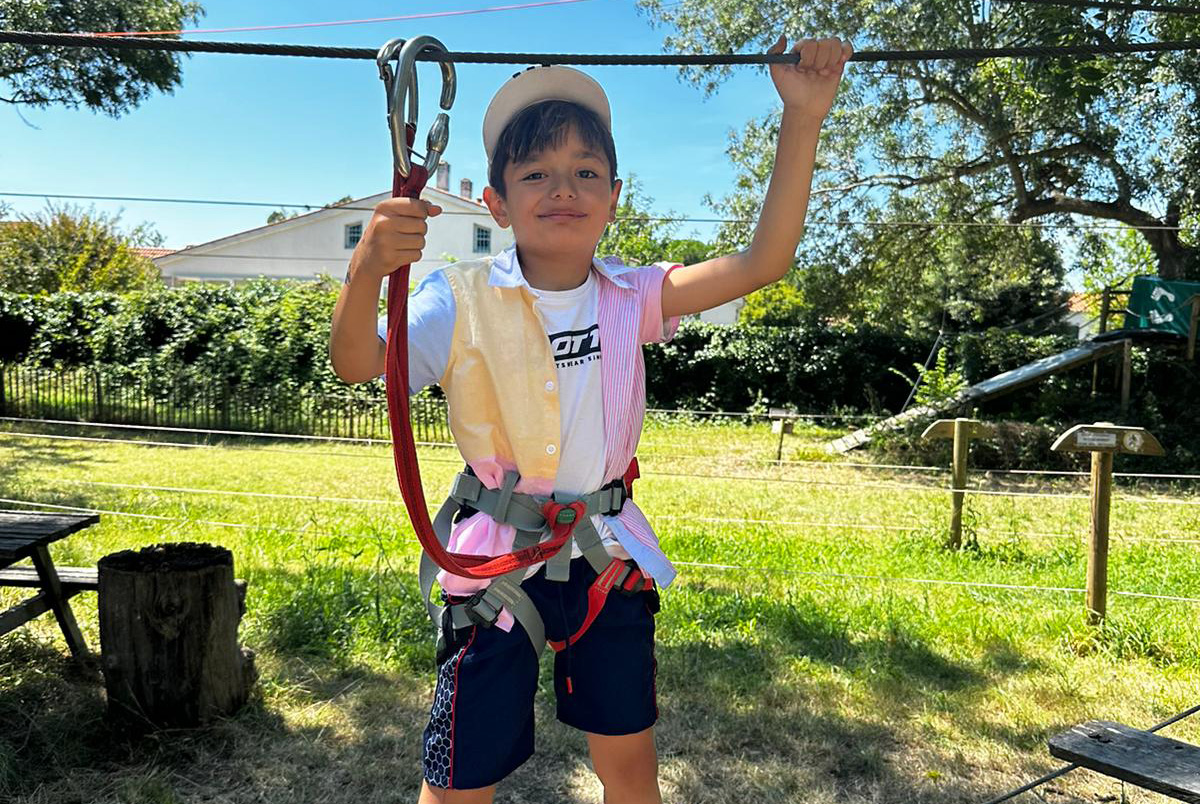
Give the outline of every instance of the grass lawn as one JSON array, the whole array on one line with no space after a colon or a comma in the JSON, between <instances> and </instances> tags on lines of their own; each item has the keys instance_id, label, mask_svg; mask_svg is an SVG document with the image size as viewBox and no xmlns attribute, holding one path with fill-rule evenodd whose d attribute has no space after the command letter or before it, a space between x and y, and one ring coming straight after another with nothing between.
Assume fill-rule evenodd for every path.
<instances>
[{"instance_id":1,"label":"grass lawn","mask_svg":"<svg viewBox=\"0 0 1200 804\"><path fill-rule=\"evenodd\" d=\"M1114 503L1108 622L1089 628L1080 594L925 582L943 580L1039 587L1082 587L1086 563L1086 479L972 476L988 489L1063 494L1071 497L969 495L966 519L970 545L956 552L943 548L949 505L946 473L855 468L833 460L817 448L833 434L811 427L785 438L783 465L772 464L778 439L763 425L651 422L645 431L636 496L681 571L658 616L658 741L664 799L671 802L983 802L1058 765L1045 751L1046 736L1087 718L1111 719L1144 728L1200 701L1200 604L1117 594L1200 596L1200 497L1186 480L1172 487L1120 484ZM339 804L416 800L421 738L434 680L432 636L415 588L417 545L402 508L386 446L234 439L192 447L36 438L12 434L0 434L0 497L105 510L99 525L56 545L57 563L83 566L115 550L172 540L213 541L233 550L236 574L250 582L241 640L257 652L261 679L253 702L236 716L204 730L127 740L106 727L102 686L72 671L61 636L49 614L0 641L0 801L48 804L75 802L328 802ZM543 662L536 757L500 787L498 802L600 802L602 793L589 768L583 736L555 722L547 662ZM1120 784L1078 770L1037 791L1042 802L1120 801ZM451 449L425 448L421 457L427 497L438 501L461 462ZM95 596L86 593L72 602L87 640L98 649ZM38 432L149 440L156 436L136 431L85 431L75 428ZM1200 743L1200 715L1162 733ZM1165 800L1128 788L1128 801ZM0 606L22 595L5 589Z\"/></svg>"}]
</instances>

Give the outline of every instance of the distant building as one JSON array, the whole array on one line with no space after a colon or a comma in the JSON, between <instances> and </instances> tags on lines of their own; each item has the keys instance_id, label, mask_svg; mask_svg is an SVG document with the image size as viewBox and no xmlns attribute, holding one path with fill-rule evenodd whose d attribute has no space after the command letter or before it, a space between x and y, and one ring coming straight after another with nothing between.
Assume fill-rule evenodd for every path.
<instances>
[{"instance_id":1,"label":"distant building","mask_svg":"<svg viewBox=\"0 0 1200 804\"><path fill-rule=\"evenodd\" d=\"M1099 329L1098 323L1099 319L1098 314L1092 309L1092 297L1084 293L1073 293L1068 300L1068 311L1063 321L1075 328L1079 340L1085 340L1098 333Z\"/></svg>"},{"instance_id":2,"label":"distant building","mask_svg":"<svg viewBox=\"0 0 1200 804\"><path fill-rule=\"evenodd\" d=\"M344 275L352 253L371 218L376 205L392 196L388 193L379 193L196 245L164 254L146 254L151 256L169 287L186 282L236 282L258 277L312 280L324 274L340 279ZM421 197L442 207L444 214L430 219L423 258L412 267L411 278L415 281L447 263L494 253L512 244L512 231L498 228L482 201L472 197L472 181L463 178L458 195L449 192L449 164L439 166L436 185L426 187Z\"/></svg>"}]
</instances>

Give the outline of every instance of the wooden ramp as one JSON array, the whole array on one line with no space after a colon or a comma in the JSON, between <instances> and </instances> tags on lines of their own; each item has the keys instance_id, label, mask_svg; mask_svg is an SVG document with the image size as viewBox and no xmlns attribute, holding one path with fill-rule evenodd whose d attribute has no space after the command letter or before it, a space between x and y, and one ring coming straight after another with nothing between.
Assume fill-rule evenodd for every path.
<instances>
[{"instance_id":1,"label":"wooden ramp","mask_svg":"<svg viewBox=\"0 0 1200 804\"><path fill-rule=\"evenodd\" d=\"M919 406L838 439L830 444L830 450L837 453L845 453L870 441L874 434L889 430L901 429L910 424L917 424L1003 395L1037 382L1047 377L1092 362L1110 353L1124 350L1126 339L1099 341L1088 341L1066 351L1037 360L1018 368L998 375L969 387L953 398L938 405Z\"/></svg>"},{"instance_id":2,"label":"wooden ramp","mask_svg":"<svg viewBox=\"0 0 1200 804\"><path fill-rule=\"evenodd\" d=\"M1106 775L1179 800L1200 804L1200 747L1109 721L1089 721L1049 739L1049 750L1052 755Z\"/></svg>"}]
</instances>

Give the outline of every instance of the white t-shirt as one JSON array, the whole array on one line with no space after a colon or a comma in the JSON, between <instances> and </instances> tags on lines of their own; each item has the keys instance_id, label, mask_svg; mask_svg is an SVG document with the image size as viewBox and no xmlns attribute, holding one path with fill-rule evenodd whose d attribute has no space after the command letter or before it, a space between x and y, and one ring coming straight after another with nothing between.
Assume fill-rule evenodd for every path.
<instances>
[{"instance_id":1,"label":"white t-shirt","mask_svg":"<svg viewBox=\"0 0 1200 804\"><path fill-rule=\"evenodd\" d=\"M556 491L572 494L585 494L599 489L604 481L605 455L601 353L598 324L598 297L596 272L590 270L586 279L577 289L551 291L529 287L535 298L534 309L540 316L549 338L556 365L561 427L561 453L555 484ZM595 516L593 522L609 554L623 558L629 557L600 517ZM578 546L573 544L573 558L581 555Z\"/></svg>"},{"instance_id":2,"label":"white t-shirt","mask_svg":"<svg viewBox=\"0 0 1200 804\"><path fill-rule=\"evenodd\" d=\"M540 316L546 330L555 360L561 417L561 455L554 489L565 493L582 494L597 490L604 480L604 443L600 345L597 312L597 279L590 271L584 283L571 290L552 291L529 288L535 298L534 309Z\"/></svg>"}]
</instances>

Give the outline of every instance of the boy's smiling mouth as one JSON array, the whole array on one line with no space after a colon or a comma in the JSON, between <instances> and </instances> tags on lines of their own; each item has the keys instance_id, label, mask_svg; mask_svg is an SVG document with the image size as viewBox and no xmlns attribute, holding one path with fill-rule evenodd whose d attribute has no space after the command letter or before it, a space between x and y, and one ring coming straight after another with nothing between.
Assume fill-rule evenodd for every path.
<instances>
[{"instance_id":1,"label":"boy's smiling mouth","mask_svg":"<svg viewBox=\"0 0 1200 804\"><path fill-rule=\"evenodd\" d=\"M555 221L566 221L580 219L587 217L586 213L577 210L567 209L555 209L548 212L540 214L539 218Z\"/></svg>"}]
</instances>

